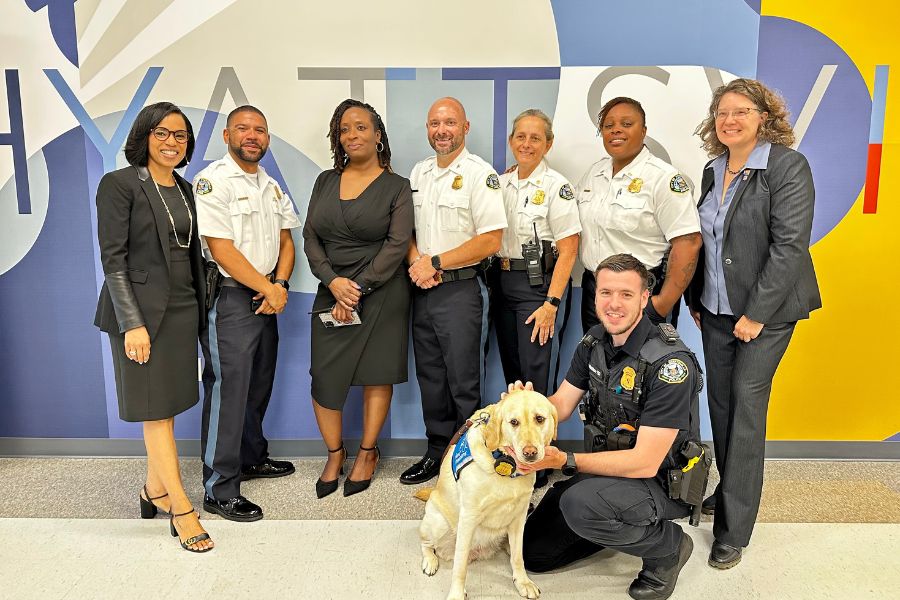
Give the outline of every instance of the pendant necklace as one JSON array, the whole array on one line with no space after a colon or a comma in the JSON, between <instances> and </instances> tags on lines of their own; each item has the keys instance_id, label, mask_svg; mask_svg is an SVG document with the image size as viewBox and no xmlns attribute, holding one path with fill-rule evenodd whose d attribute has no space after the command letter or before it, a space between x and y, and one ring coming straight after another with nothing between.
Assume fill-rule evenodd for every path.
<instances>
[{"instance_id":1,"label":"pendant necklace","mask_svg":"<svg viewBox=\"0 0 900 600\"><path fill-rule=\"evenodd\" d=\"M168 207L165 199L161 193L158 183L154 179L154 184L166 210L174 234L176 245L181 248L189 248L192 237L193 221L193 217L182 190L181 189L176 180L175 187L179 190L190 220L190 225L187 244L180 244L172 215Z\"/></svg>"}]
</instances>

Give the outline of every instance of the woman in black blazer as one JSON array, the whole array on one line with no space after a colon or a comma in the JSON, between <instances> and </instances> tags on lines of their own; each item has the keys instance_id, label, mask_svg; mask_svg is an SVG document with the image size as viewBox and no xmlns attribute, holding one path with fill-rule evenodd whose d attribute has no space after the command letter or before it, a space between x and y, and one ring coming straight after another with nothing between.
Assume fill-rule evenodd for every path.
<instances>
[{"instance_id":1,"label":"woman in black blazer","mask_svg":"<svg viewBox=\"0 0 900 600\"><path fill-rule=\"evenodd\" d=\"M707 117L696 130L711 160L704 169L698 206L704 247L698 258L697 271L685 294L693 318L701 330L708 380L707 390L716 462L721 480L714 494L703 503L703 512L714 515L714 541L708 565L727 570L741 560L741 549L748 545L758 511L763 481L767 412L773 377L789 343L797 321L809 317L810 312L822 306L809 248L814 210L814 184L806 157L789 147L795 142L784 100L757 80L737 79L715 90Z\"/></svg>"},{"instance_id":2,"label":"woman in black blazer","mask_svg":"<svg viewBox=\"0 0 900 600\"><path fill-rule=\"evenodd\" d=\"M159 508L170 514L170 531L188 551L203 552L214 547L187 498L182 485L173 430L174 416L194 406L199 400L197 349L199 333L205 323L205 278L191 185L173 170L187 164L194 149L192 124L175 104L164 102L145 107L137 116L126 141L125 156L131 166L104 175L98 187L97 198L98 237L105 280L100 295L94 324L109 334L121 420L142 422L148 457L148 475L140 497L142 518L153 518Z\"/></svg>"}]
</instances>

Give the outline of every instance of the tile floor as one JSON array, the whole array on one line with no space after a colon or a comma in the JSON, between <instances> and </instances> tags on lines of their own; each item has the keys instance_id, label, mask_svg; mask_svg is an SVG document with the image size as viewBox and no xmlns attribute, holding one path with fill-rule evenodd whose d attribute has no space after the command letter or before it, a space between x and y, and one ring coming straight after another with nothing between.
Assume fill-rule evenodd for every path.
<instances>
[{"instance_id":1,"label":"tile floor","mask_svg":"<svg viewBox=\"0 0 900 600\"><path fill-rule=\"evenodd\" d=\"M129 519L0 519L0 599L164 599L168 598L249 599L444 599L449 588L450 564L443 564L435 577L429 579L419 570L418 520L349 521L267 520L247 525L212 519L206 522L218 546L205 556L186 553L168 533L166 521L160 517L152 521ZM709 521L696 528L686 527L695 542L694 555L684 569L673 599L900 599L900 524L758 524L752 544L739 567L721 573L706 566L706 559L712 539ZM627 599L626 588L639 569L639 559L606 551L559 572L534 576L544 599ZM468 599L519 598L512 584L506 554L470 565L467 587Z\"/></svg>"}]
</instances>

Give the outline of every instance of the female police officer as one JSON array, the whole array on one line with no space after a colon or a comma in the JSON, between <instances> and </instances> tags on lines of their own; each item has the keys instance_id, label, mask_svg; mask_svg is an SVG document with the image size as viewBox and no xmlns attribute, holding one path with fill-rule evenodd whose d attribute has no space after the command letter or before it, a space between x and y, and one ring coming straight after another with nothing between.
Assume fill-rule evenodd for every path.
<instances>
[{"instance_id":1,"label":"female police officer","mask_svg":"<svg viewBox=\"0 0 900 600\"><path fill-rule=\"evenodd\" d=\"M559 173L549 168L543 157L553 144L552 121L539 109L528 109L515 118L509 142L517 167L499 178L509 227L503 231L499 261L494 264L492 275L492 305L505 381L532 381L536 391L546 395L555 389L559 344L570 303L567 292L570 286L570 276L577 253L580 224L572 190L567 180Z\"/></svg>"},{"instance_id":2,"label":"female police officer","mask_svg":"<svg viewBox=\"0 0 900 600\"><path fill-rule=\"evenodd\" d=\"M652 155L643 143L647 131L645 113L639 102L628 97L617 97L606 103L599 113L598 124L608 156L595 163L584 175L576 188L578 208L583 228L578 255L585 268L582 280L582 325L584 332L599 323L593 305L596 288L593 273L601 261L614 254L627 253L639 259L655 276L656 282L646 310L652 321L661 323L674 308L673 319L677 317L678 303L693 275L702 241L698 214L687 183L673 166Z\"/></svg>"}]
</instances>

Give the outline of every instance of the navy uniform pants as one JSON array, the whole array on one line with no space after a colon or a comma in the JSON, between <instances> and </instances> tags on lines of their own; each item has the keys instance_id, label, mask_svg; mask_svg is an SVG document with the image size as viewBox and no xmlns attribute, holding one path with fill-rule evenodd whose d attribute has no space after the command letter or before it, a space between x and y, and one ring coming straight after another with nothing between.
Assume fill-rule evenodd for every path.
<instances>
[{"instance_id":1,"label":"navy uniform pants","mask_svg":"<svg viewBox=\"0 0 900 600\"><path fill-rule=\"evenodd\" d=\"M579 474L569 479L558 482L549 490L526 522L523 547L525 568L531 572L544 572L557 569L607 548L643 558L645 567L666 566L678 551L684 532L672 519L687 517L691 511L688 506L670 499L656 479L633 479Z\"/></svg>"},{"instance_id":2,"label":"navy uniform pants","mask_svg":"<svg viewBox=\"0 0 900 600\"><path fill-rule=\"evenodd\" d=\"M256 292L245 288L224 287L209 314L208 330L200 338L205 363L203 374L204 398L201 435L201 455L203 462L203 481L206 493L216 500L226 500L239 495L242 467L260 464L268 458L267 441L263 434L262 423L271 395L274 379L278 346L277 316L273 315L257 315L251 309L251 301Z\"/></svg>"},{"instance_id":3,"label":"navy uniform pants","mask_svg":"<svg viewBox=\"0 0 900 600\"><path fill-rule=\"evenodd\" d=\"M491 313L496 332L505 382L532 381L535 391L545 395L555 392L560 359L559 352L571 305L570 282L565 291L557 315L553 336L541 347L538 337L532 343L531 338L535 322L526 324L526 320L543 305L548 294L552 274L545 275L543 285L531 287L525 271L502 271L498 262L491 267Z\"/></svg>"},{"instance_id":4,"label":"navy uniform pants","mask_svg":"<svg viewBox=\"0 0 900 600\"><path fill-rule=\"evenodd\" d=\"M596 314L596 278L591 271L585 270L582 277L581 285L582 289L581 316L583 333L587 333L589 329L601 323ZM678 317L680 313L681 300L672 309L669 315L661 316L655 310L651 302L646 306L645 311L653 324L667 322L671 323L673 327L677 327ZM658 280L650 295L658 294L662 287L662 282Z\"/></svg>"},{"instance_id":5,"label":"navy uniform pants","mask_svg":"<svg viewBox=\"0 0 900 600\"><path fill-rule=\"evenodd\" d=\"M412 330L417 380L419 385L428 446L425 456L440 461L454 434L481 405L481 391L483 387L484 350L487 332L488 295L486 286L480 276L472 279L442 283L431 289L414 288Z\"/></svg>"}]
</instances>

